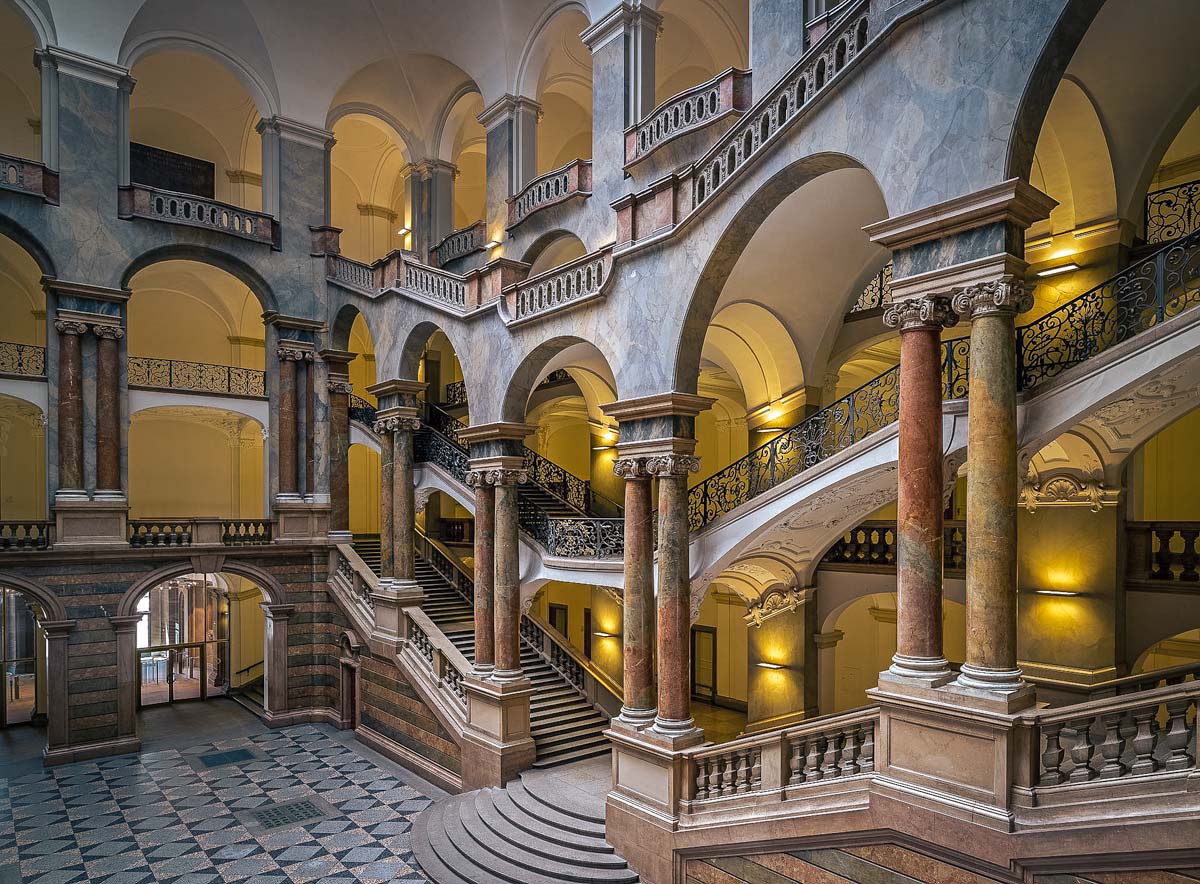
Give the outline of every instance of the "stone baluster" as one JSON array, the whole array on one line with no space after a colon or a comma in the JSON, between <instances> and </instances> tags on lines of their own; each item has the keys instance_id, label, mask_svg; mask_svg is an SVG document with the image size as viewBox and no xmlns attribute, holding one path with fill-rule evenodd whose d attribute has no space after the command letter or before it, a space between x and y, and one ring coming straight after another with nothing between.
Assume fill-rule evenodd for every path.
<instances>
[{"instance_id":1,"label":"stone baluster","mask_svg":"<svg viewBox=\"0 0 1200 884\"><path fill-rule=\"evenodd\" d=\"M617 722L637 729L652 724L656 715L656 701L654 677L654 648L655 636L653 518L651 487L652 475L646 470L646 458L619 458L614 464L614 473L624 479L624 502L623 681L624 704Z\"/></svg>"},{"instance_id":2,"label":"stone baluster","mask_svg":"<svg viewBox=\"0 0 1200 884\"><path fill-rule=\"evenodd\" d=\"M647 458L646 471L657 477L659 493L658 666L658 711L653 728L657 734L670 738L693 732L694 724L690 711L690 592L688 502L687 481L689 474L699 469L699 458L691 455L672 454Z\"/></svg>"},{"instance_id":3,"label":"stone baluster","mask_svg":"<svg viewBox=\"0 0 1200 884\"><path fill-rule=\"evenodd\" d=\"M942 621L942 586L944 555L943 514L942 394L940 331L957 320L946 297L916 296L891 305L884 316L885 323L900 330L900 392L897 524L897 649L887 675L892 679L915 680L930 686L944 684L952 678L943 650Z\"/></svg>"},{"instance_id":4,"label":"stone baluster","mask_svg":"<svg viewBox=\"0 0 1200 884\"><path fill-rule=\"evenodd\" d=\"M82 368L82 337L87 331L87 325L81 321L59 320L54 324L59 336L58 401L58 496L87 496L84 488Z\"/></svg>"},{"instance_id":5,"label":"stone baluster","mask_svg":"<svg viewBox=\"0 0 1200 884\"><path fill-rule=\"evenodd\" d=\"M126 333L118 324L97 324L92 327L97 340L96 404L96 487L98 496L122 496L121 469L121 428L119 354L119 341Z\"/></svg>"},{"instance_id":6,"label":"stone baluster","mask_svg":"<svg viewBox=\"0 0 1200 884\"><path fill-rule=\"evenodd\" d=\"M495 487L489 480L489 471L476 470L468 473L467 484L474 489L475 508L474 513L474 627L475 631L474 676L484 678L490 676L495 668L495 599L494 595L495 559Z\"/></svg>"},{"instance_id":7,"label":"stone baluster","mask_svg":"<svg viewBox=\"0 0 1200 884\"><path fill-rule=\"evenodd\" d=\"M968 422L967 509L966 615L967 619L966 659L957 683L962 687L1012 694L1026 687L1016 661L1017 512L1018 475L1017 462L1015 316L1031 307L1032 299L1018 279L1009 276L969 286L954 296L953 309L971 320L971 374Z\"/></svg>"}]
</instances>

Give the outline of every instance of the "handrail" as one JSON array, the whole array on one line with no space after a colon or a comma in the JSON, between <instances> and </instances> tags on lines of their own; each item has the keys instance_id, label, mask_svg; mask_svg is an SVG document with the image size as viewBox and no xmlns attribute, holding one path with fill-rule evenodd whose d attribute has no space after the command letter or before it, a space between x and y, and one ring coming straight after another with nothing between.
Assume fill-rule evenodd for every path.
<instances>
[{"instance_id":1,"label":"handrail","mask_svg":"<svg viewBox=\"0 0 1200 884\"><path fill-rule=\"evenodd\" d=\"M643 120L625 129L625 166L629 166L676 138L709 125L733 112L743 111L751 104L750 72L731 67L708 80L685 89L666 99L650 111Z\"/></svg>"},{"instance_id":2,"label":"handrail","mask_svg":"<svg viewBox=\"0 0 1200 884\"><path fill-rule=\"evenodd\" d=\"M201 196L158 188L138 182L118 188L118 217L123 219L140 218L215 230L265 244L274 245L278 229L277 223L271 215Z\"/></svg>"},{"instance_id":3,"label":"handrail","mask_svg":"<svg viewBox=\"0 0 1200 884\"><path fill-rule=\"evenodd\" d=\"M871 279L866 285L854 304L847 312L847 319L857 313L883 309L892 303L892 291L891 287L893 272L893 263L890 259Z\"/></svg>"},{"instance_id":4,"label":"handrail","mask_svg":"<svg viewBox=\"0 0 1200 884\"><path fill-rule=\"evenodd\" d=\"M505 288L504 293L508 299L513 322L521 321L552 311L565 309L603 295L612 283L612 245L604 247Z\"/></svg>"},{"instance_id":5,"label":"handrail","mask_svg":"<svg viewBox=\"0 0 1200 884\"><path fill-rule=\"evenodd\" d=\"M41 196L48 203L57 205L59 201L59 174L39 162L20 157L0 154L0 188Z\"/></svg>"},{"instance_id":6,"label":"handrail","mask_svg":"<svg viewBox=\"0 0 1200 884\"><path fill-rule=\"evenodd\" d=\"M592 161L588 159L574 159L563 166L545 173L533 179L518 193L508 199L508 229L514 227L536 212L576 196L588 197L591 193L592 181Z\"/></svg>"},{"instance_id":7,"label":"handrail","mask_svg":"<svg viewBox=\"0 0 1200 884\"><path fill-rule=\"evenodd\" d=\"M0 373L12 374L35 377L46 376L45 364L46 349L41 346L4 341L0 341Z\"/></svg>"},{"instance_id":8,"label":"handrail","mask_svg":"<svg viewBox=\"0 0 1200 884\"><path fill-rule=\"evenodd\" d=\"M356 420L372 428L376 418L377 412L377 407L362 397L351 394L348 409L350 420Z\"/></svg>"},{"instance_id":9,"label":"handrail","mask_svg":"<svg viewBox=\"0 0 1200 884\"><path fill-rule=\"evenodd\" d=\"M373 293L377 290L374 269L371 265L348 258L340 255L327 255L327 277L364 293Z\"/></svg>"},{"instance_id":10,"label":"handrail","mask_svg":"<svg viewBox=\"0 0 1200 884\"><path fill-rule=\"evenodd\" d=\"M431 256L439 267L443 266L447 261L455 260L483 249L485 245L486 222L481 219L449 233L430 249Z\"/></svg>"},{"instance_id":11,"label":"handrail","mask_svg":"<svg viewBox=\"0 0 1200 884\"><path fill-rule=\"evenodd\" d=\"M253 669L257 667L263 666L265 660L261 660L255 662L244 668L236 671L233 675L240 675L248 672Z\"/></svg>"}]
</instances>

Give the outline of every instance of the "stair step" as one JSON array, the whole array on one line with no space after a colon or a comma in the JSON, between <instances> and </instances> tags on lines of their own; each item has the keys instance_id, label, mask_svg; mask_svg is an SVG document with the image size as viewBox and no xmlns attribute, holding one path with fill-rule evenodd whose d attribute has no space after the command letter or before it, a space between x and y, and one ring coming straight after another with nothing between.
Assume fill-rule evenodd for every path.
<instances>
[{"instance_id":1,"label":"stair step","mask_svg":"<svg viewBox=\"0 0 1200 884\"><path fill-rule=\"evenodd\" d=\"M559 725L571 724L579 726L585 723L588 719L597 714L591 707L581 707L577 709L568 710L555 714L544 715L540 717L531 716L531 729L539 729L543 727L553 727Z\"/></svg>"},{"instance_id":2,"label":"stair step","mask_svg":"<svg viewBox=\"0 0 1200 884\"><path fill-rule=\"evenodd\" d=\"M504 792L521 811L546 824L600 839L604 837L604 822L595 820L587 820L547 805L538 797L530 792L523 781L519 778L507 784ZM505 812L506 816L512 819L513 814ZM498 805L498 809L505 810Z\"/></svg>"},{"instance_id":3,"label":"stair step","mask_svg":"<svg viewBox=\"0 0 1200 884\"><path fill-rule=\"evenodd\" d=\"M523 773L519 775L526 792L533 798L558 811L583 820L601 825L606 825L605 801L601 799L597 806L595 798L591 801L576 800L564 794L556 777L531 773Z\"/></svg>"},{"instance_id":4,"label":"stair step","mask_svg":"<svg viewBox=\"0 0 1200 884\"><path fill-rule=\"evenodd\" d=\"M608 746L608 741L604 734L605 728L597 728L545 736L536 733L532 734L538 758L550 757L563 752L594 746Z\"/></svg>"},{"instance_id":5,"label":"stair step","mask_svg":"<svg viewBox=\"0 0 1200 884\"><path fill-rule=\"evenodd\" d=\"M582 748L566 753L550 753L545 757L540 757L532 763L532 767L539 770L607 755L611 752L606 739L602 745Z\"/></svg>"},{"instance_id":6,"label":"stair step","mask_svg":"<svg viewBox=\"0 0 1200 884\"><path fill-rule=\"evenodd\" d=\"M423 834L430 847L429 851L422 850L419 861L427 874L441 884L514 884L510 880L492 874L477 866L459 847L446 825L448 804L458 799L453 798L436 803L418 815L418 821L424 820ZM414 837L413 848L420 847ZM452 815L457 817L457 813L451 810Z\"/></svg>"},{"instance_id":7,"label":"stair step","mask_svg":"<svg viewBox=\"0 0 1200 884\"><path fill-rule=\"evenodd\" d=\"M520 811L511 818L502 813L496 805L496 793L503 790L486 789L477 791L475 801L477 811L484 822L512 843L522 844L538 854L548 850L551 857L573 854L591 854L606 858L608 864L626 866L625 862L617 857L612 847L600 839L568 832L548 825Z\"/></svg>"},{"instance_id":8,"label":"stair step","mask_svg":"<svg viewBox=\"0 0 1200 884\"><path fill-rule=\"evenodd\" d=\"M609 723L596 713L593 712L589 719L565 722L549 722L544 726L531 725L531 734L537 743L542 738L552 738L563 734L602 733L609 728Z\"/></svg>"}]
</instances>

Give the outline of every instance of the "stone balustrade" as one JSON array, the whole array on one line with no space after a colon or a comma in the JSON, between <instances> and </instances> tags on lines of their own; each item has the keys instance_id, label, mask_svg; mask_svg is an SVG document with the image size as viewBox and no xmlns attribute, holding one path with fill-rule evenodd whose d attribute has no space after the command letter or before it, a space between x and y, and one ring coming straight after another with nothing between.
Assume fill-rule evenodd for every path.
<instances>
[{"instance_id":1,"label":"stone balustrade","mask_svg":"<svg viewBox=\"0 0 1200 884\"><path fill-rule=\"evenodd\" d=\"M483 250L487 242L485 221L479 220L467 226L453 231L430 249L430 263L437 267L444 267L446 263L465 257L475 252Z\"/></svg>"},{"instance_id":2,"label":"stone balustrade","mask_svg":"<svg viewBox=\"0 0 1200 884\"><path fill-rule=\"evenodd\" d=\"M127 362L127 376L129 386L156 389L163 389L220 394L237 397L266 398L265 373L261 370L214 364L155 358L129 356Z\"/></svg>"},{"instance_id":3,"label":"stone balustrade","mask_svg":"<svg viewBox=\"0 0 1200 884\"><path fill-rule=\"evenodd\" d=\"M619 713L622 705L623 694L622 687L588 660L556 630L532 614L526 614L520 619L520 638L560 674L596 708L603 710L610 718Z\"/></svg>"},{"instance_id":4,"label":"stone balustrade","mask_svg":"<svg viewBox=\"0 0 1200 884\"><path fill-rule=\"evenodd\" d=\"M897 554L897 527L895 521L877 520L868 520L844 532L822 558L822 567L853 570L894 572ZM962 573L965 567L967 543L965 520L944 520L944 569L948 572Z\"/></svg>"},{"instance_id":5,"label":"stone balustrade","mask_svg":"<svg viewBox=\"0 0 1200 884\"><path fill-rule=\"evenodd\" d=\"M374 605L373 594L379 587L379 578L362 560L351 544L338 544L335 552L331 554L333 560L329 582L342 591L342 595L354 604L367 623L374 622Z\"/></svg>"},{"instance_id":6,"label":"stone balustrade","mask_svg":"<svg viewBox=\"0 0 1200 884\"><path fill-rule=\"evenodd\" d=\"M215 230L245 239L270 245L276 245L277 225L273 218L269 215L198 196L153 188L139 183L120 188L118 198L118 216L124 219L138 218Z\"/></svg>"},{"instance_id":7,"label":"stone balustrade","mask_svg":"<svg viewBox=\"0 0 1200 884\"><path fill-rule=\"evenodd\" d=\"M358 291L373 294L378 290L375 271L372 266L340 255L326 254L326 278Z\"/></svg>"},{"instance_id":8,"label":"stone balustrade","mask_svg":"<svg viewBox=\"0 0 1200 884\"><path fill-rule=\"evenodd\" d=\"M406 646L404 652L409 661L426 681L426 686L444 696L449 702L443 704L464 724L466 719L466 695L463 683L471 668L470 663L446 637L421 609L416 607L406 607L402 609L402 627Z\"/></svg>"},{"instance_id":9,"label":"stone balustrade","mask_svg":"<svg viewBox=\"0 0 1200 884\"><path fill-rule=\"evenodd\" d=\"M426 299L447 305L460 311L466 308L466 284L462 277L434 268L405 260L403 268L402 287Z\"/></svg>"},{"instance_id":10,"label":"stone balustrade","mask_svg":"<svg viewBox=\"0 0 1200 884\"><path fill-rule=\"evenodd\" d=\"M18 552L49 549L52 545L54 526L53 521L32 520L18 521L0 521L0 551L11 551Z\"/></svg>"},{"instance_id":11,"label":"stone balustrade","mask_svg":"<svg viewBox=\"0 0 1200 884\"><path fill-rule=\"evenodd\" d=\"M0 341L0 374L10 374L35 377L45 376L45 348L40 346Z\"/></svg>"},{"instance_id":12,"label":"stone balustrade","mask_svg":"<svg viewBox=\"0 0 1200 884\"><path fill-rule=\"evenodd\" d=\"M127 524L128 544L133 548L219 546L246 546L271 544L273 535L273 523L266 519L233 519L195 517L180 519L130 519Z\"/></svg>"},{"instance_id":13,"label":"stone balustrade","mask_svg":"<svg viewBox=\"0 0 1200 884\"><path fill-rule=\"evenodd\" d=\"M591 195L592 179L592 160L576 159L564 166L533 179L518 194L508 199L508 228L514 227L536 212L574 197L587 197Z\"/></svg>"},{"instance_id":14,"label":"stone balustrade","mask_svg":"<svg viewBox=\"0 0 1200 884\"><path fill-rule=\"evenodd\" d=\"M0 155L0 188L39 196L47 202L55 205L59 204L59 178L58 173L47 168L41 163L22 158L5 155Z\"/></svg>"},{"instance_id":15,"label":"stone balustrade","mask_svg":"<svg viewBox=\"0 0 1200 884\"><path fill-rule=\"evenodd\" d=\"M554 311L570 308L603 295L611 283L612 247L606 247L509 287L505 291L512 322L519 322Z\"/></svg>"},{"instance_id":16,"label":"stone balustrade","mask_svg":"<svg viewBox=\"0 0 1200 884\"><path fill-rule=\"evenodd\" d=\"M1200 582L1200 522L1128 522L1126 528L1127 550L1127 580L1137 583L1151 583L1163 586L1193 585Z\"/></svg>"},{"instance_id":17,"label":"stone balustrade","mask_svg":"<svg viewBox=\"0 0 1200 884\"><path fill-rule=\"evenodd\" d=\"M733 114L743 112L751 105L751 76L749 72L730 68L711 79L672 96L653 109L644 121L625 130L625 163L627 168L644 158L659 147L690 132L706 127Z\"/></svg>"}]
</instances>

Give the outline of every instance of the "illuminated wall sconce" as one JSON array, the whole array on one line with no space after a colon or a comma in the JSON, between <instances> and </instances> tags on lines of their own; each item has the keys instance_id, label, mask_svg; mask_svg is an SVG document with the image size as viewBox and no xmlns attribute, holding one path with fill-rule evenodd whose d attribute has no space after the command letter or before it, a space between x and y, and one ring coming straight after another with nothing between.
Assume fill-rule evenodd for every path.
<instances>
[{"instance_id":1,"label":"illuminated wall sconce","mask_svg":"<svg viewBox=\"0 0 1200 884\"><path fill-rule=\"evenodd\" d=\"M1079 265L1075 263L1068 263L1060 266L1045 269L1040 271L1036 275L1040 278L1055 275L1080 269Z\"/></svg>"},{"instance_id":2,"label":"illuminated wall sconce","mask_svg":"<svg viewBox=\"0 0 1200 884\"><path fill-rule=\"evenodd\" d=\"M403 236L408 235L411 231L409 227L401 227L396 231L398 235Z\"/></svg>"},{"instance_id":3,"label":"illuminated wall sconce","mask_svg":"<svg viewBox=\"0 0 1200 884\"><path fill-rule=\"evenodd\" d=\"M1070 597L1074 597L1080 595L1078 591L1062 590L1037 589L1033 590L1034 594L1049 596Z\"/></svg>"},{"instance_id":4,"label":"illuminated wall sconce","mask_svg":"<svg viewBox=\"0 0 1200 884\"><path fill-rule=\"evenodd\" d=\"M769 670L781 670L785 668L782 664L762 661L756 664L757 667Z\"/></svg>"},{"instance_id":5,"label":"illuminated wall sconce","mask_svg":"<svg viewBox=\"0 0 1200 884\"><path fill-rule=\"evenodd\" d=\"M595 637L604 638L615 638L616 636L612 633L607 632L603 631L594 631L593 634Z\"/></svg>"},{"instance_id":6,"label":"illuminated wall sconce","mask_svg":"<svg viewBox=\"0 0 1200 884\"><path fill-rule=\"evenodd\" d=\"M485 249L490 250L496 248L500 246L500 242L494 239L487 241L484 247Z\"/></svg>"}]
</instances>

